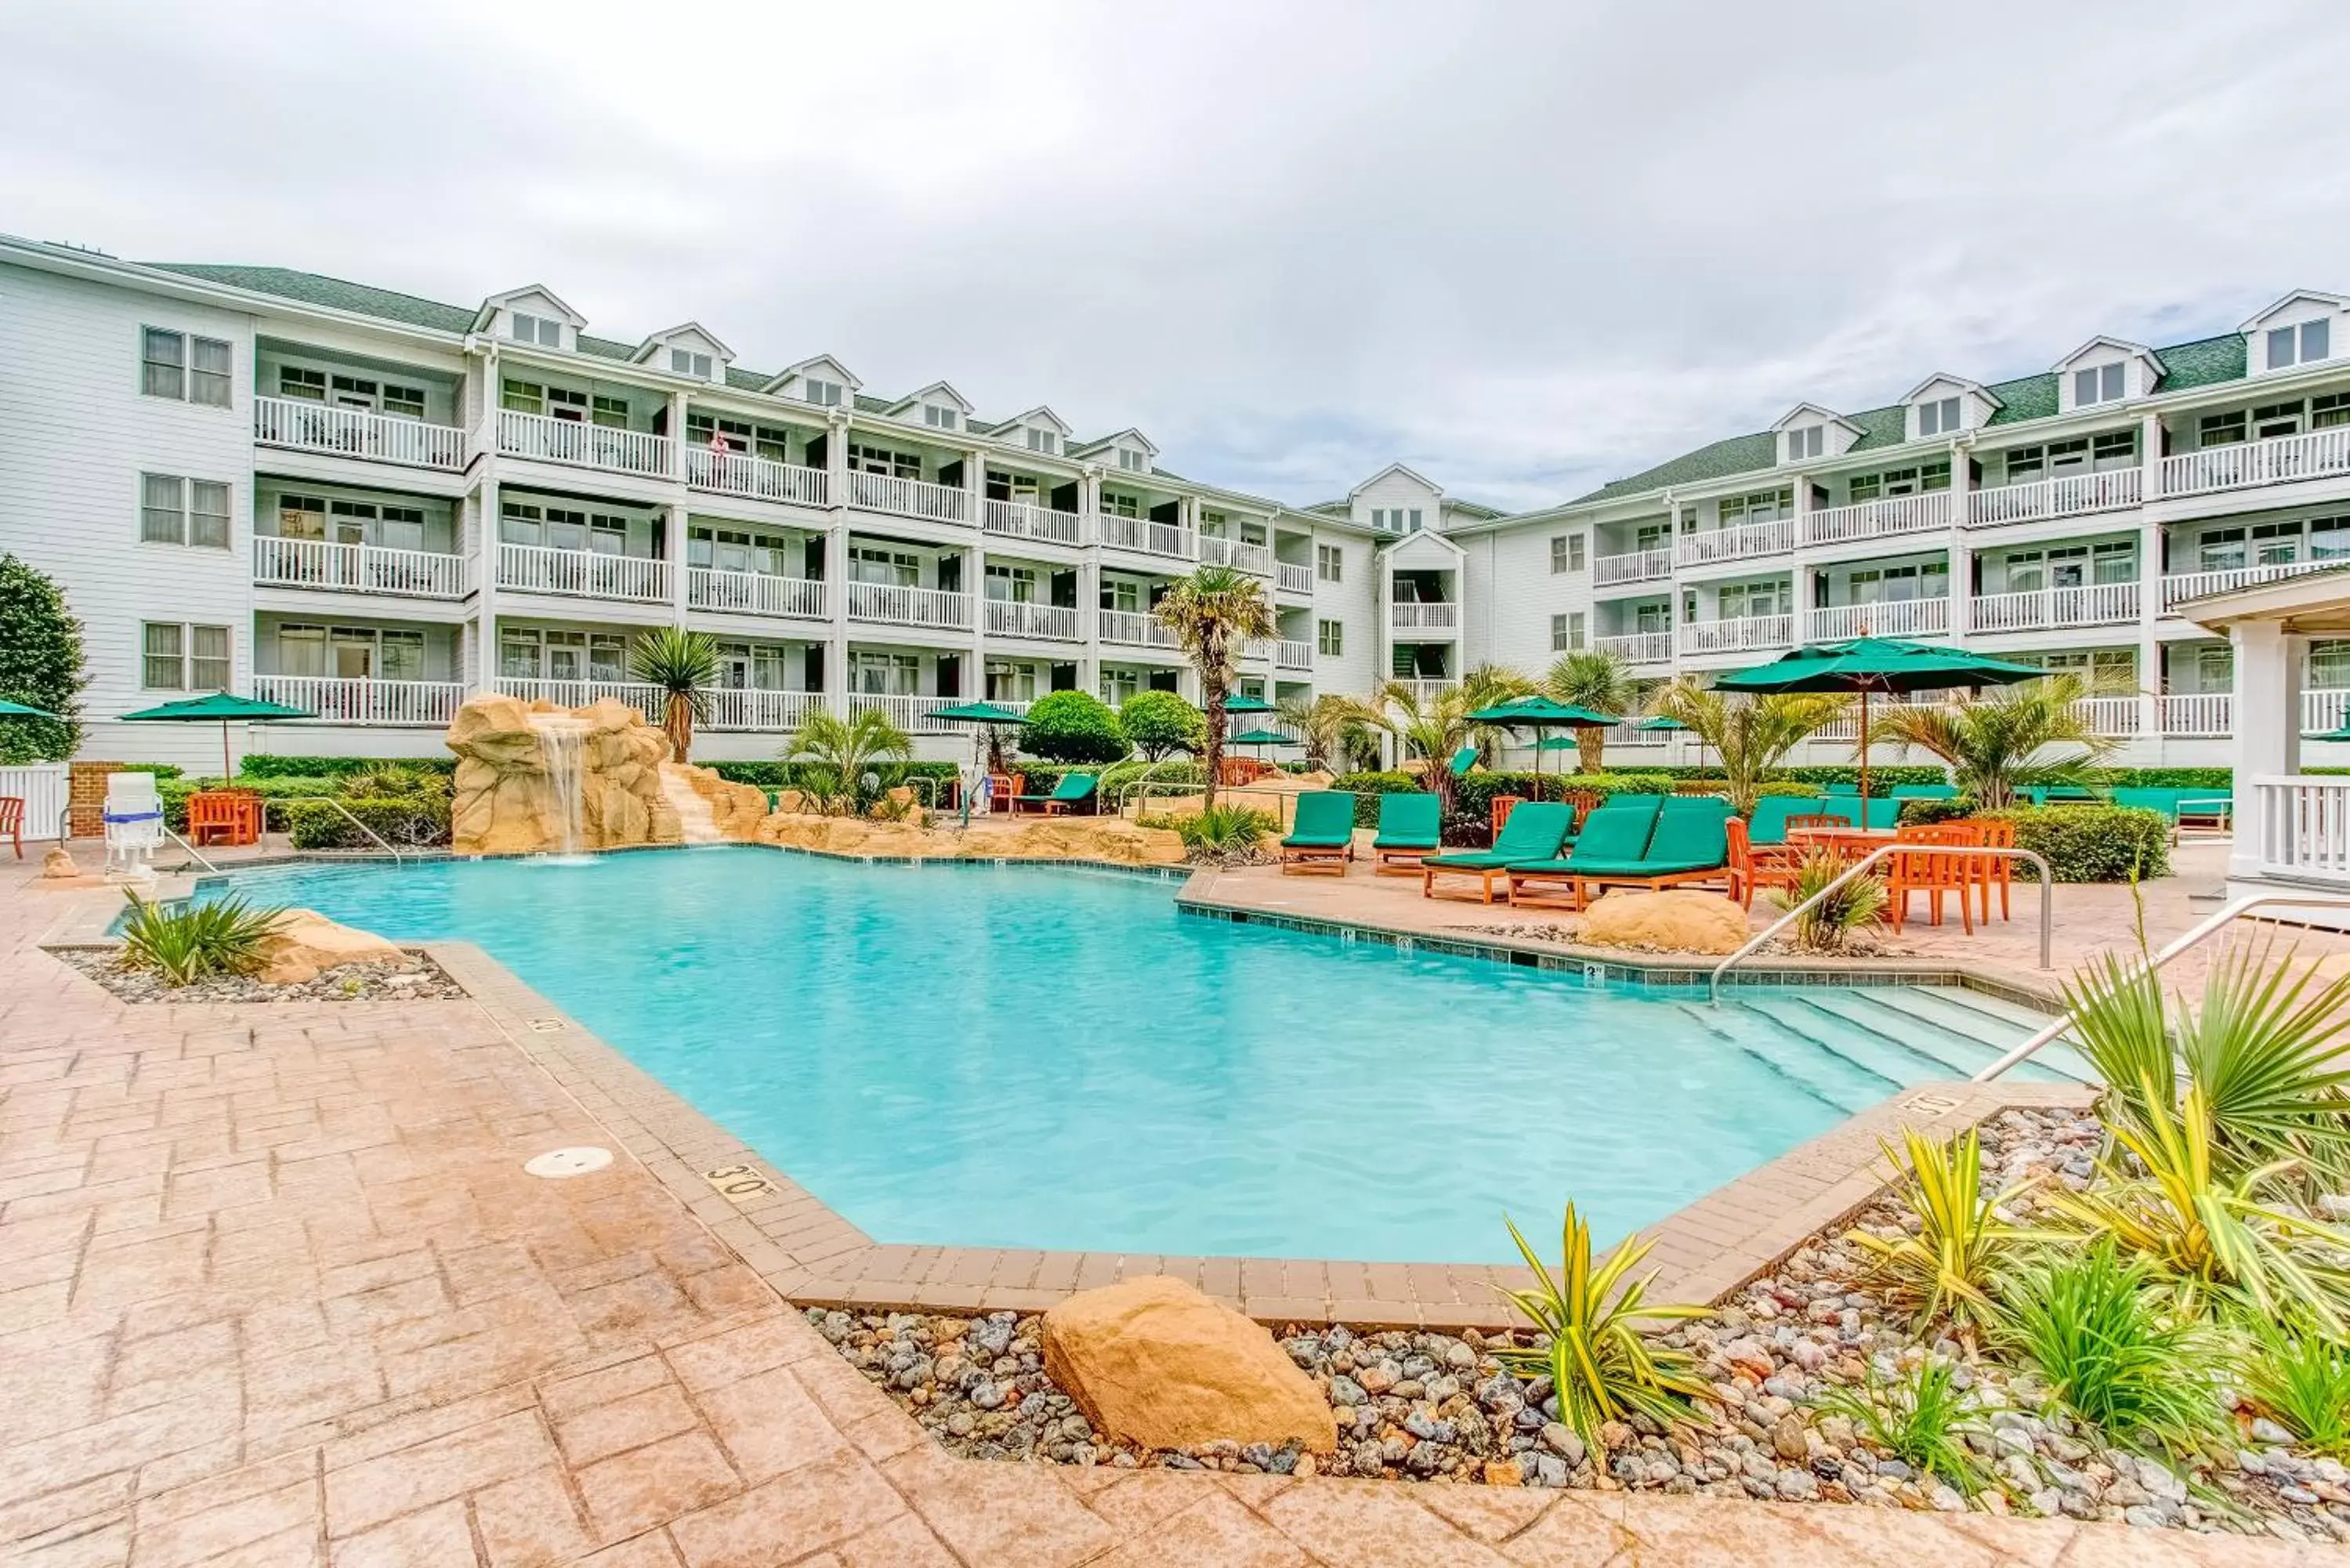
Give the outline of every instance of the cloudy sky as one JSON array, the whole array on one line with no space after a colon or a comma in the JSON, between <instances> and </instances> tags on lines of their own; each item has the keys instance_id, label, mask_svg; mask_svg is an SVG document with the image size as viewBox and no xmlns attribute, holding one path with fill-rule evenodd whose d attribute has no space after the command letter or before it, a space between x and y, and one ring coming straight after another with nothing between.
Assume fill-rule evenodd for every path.
<instances>
[{"instance_id":1,"label":"cloudy sky","mask_svg":"<svg viewBox=\"0 0 2350 1568\"><path fill-rule=\"evenodd\" d=\"M1139 424L1177 472L1302 503L1324 498L1399 458L1464 497L1520 507L1558 500L1707 440L1761 427L1804 398L1851 410L1889 402L1934 369L1992 379L2041 369L2096 331L2159 343L2229 328L2290 286L2350 287L2350 129L2338 106L2350 12L2339 0L1981 0L1959 7L1882 4L1323 3L633 5L426 0L380 6L26 2L0 7L0 232L91 244L130 258L255 262L321 271L455 302L542 280L616 337L699 317L756 369L832 351L876 391L949 379L990 415L1047 401L1087 433Z\"/></svg>"}]
</instances>

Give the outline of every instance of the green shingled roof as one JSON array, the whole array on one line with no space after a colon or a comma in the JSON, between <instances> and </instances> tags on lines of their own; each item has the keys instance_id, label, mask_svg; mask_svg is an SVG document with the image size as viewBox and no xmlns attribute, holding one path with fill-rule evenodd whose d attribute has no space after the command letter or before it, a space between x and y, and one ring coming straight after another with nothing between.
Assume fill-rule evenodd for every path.
<instances>
[{"instance_id":1,"label":"green shingled roof","mask_svg":"<svg viewBox=\"0 0 2350 1568\"><path fill-rule=\"evenodd\" d=\"M285 268L226 265L153 263L155 268L211 282L425 328L457 333L469 331L476 313L475 308L447 305L400 293Z\"/></svg>"}]
</instances>

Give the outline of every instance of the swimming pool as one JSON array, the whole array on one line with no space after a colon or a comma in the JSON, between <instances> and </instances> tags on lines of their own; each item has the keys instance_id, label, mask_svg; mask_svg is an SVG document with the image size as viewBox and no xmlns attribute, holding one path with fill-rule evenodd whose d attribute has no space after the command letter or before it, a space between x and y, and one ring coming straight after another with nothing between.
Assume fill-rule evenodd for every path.
<instances>
[{"instance_id":1,"label":"swimming pool","mask_svg":"<svg viewBox=\"0 0 2350 1568\"><path fill-rule=\"evenodd\" d=\"M1970 1038L1977 1001L1951 991L1758 990L1717 1011L1662 989L1583 985L1577 976L1179 914L1171 882L1042 867L861 865L745 847L615 855L572 866L513 860L286 867L204 884L200 898L234 885L260 902L298 904L400 940L470 940L880 1241L1141 1252L1479 1262L1510 1259L1503 1213L1542 1237L1572 1196L1605 1238L1649 1223L1908 1083L1960 1076L2026 1031L2002 1019Z\"/></svg>"}]
</instances>

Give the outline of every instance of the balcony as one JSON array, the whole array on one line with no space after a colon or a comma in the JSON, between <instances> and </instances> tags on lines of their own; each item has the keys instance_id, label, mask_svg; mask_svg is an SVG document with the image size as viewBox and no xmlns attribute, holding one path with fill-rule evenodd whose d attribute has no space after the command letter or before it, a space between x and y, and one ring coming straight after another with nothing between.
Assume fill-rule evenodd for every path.
<instances>
[{"instance_id":1,"label":"balcony","mask_svg":"<svg viewBox=\"0 0 2350 1568\"><path fill-rule=\"evenodd\" d=\"M712 732L788 732L795 730L809 713L824 709L826 698L822 692L744 689L718 689L705 691L708 701L706 716L699 721L700 727Z\"/></svg>"},{"instance_id":2,"label":"balcony","mask_svg":"<svg viewBox=\"0 0 2350 1568\"><path fill-rule=\"evenodd\" d=\"M1154 616L1147 613L1101 608L1098 612L1099 640L1105 643L1178 650L1180 646L1174 633Z\"/></svg>"},{"instance_id":3,"label":"balcony","mask_svg":"<svg viewBox=\"0 0 2350 1568\"><path fill-rule=\"evenodd\" d=\"M1804 612L1804 640L1809 641L1840 640L1868 636L1906 638L1947 635L1950 627L1950 599L1943 597L1814 608Z\"/></svg>"},{"instance_id":4,"label":"balcony","mask_svg":"<svg viewBox=\"0 0 2350 1568\"><path fill-rule=\"evenodd\" d=\"M2267 583L2350 564L2350 558L2322 558L2194 573L2167 575L2161 579L2162 607L2165 614L2173 613L2177 605L2189 599Z\"/></svg>"},{"instance_id":5,"label":"balcony","mask_svg":"<svg viewBox=\"0 0 2350 1568\"><path fill-rule=\"evenodd\" d=\"M852 582L847 585L847 614L850 620L932 628L967 630L973 625L970 596L962 593L889 584Z\"/></svg>"},{"instance_id":6,"label":"balcony","mask_svg":"<svg viewBox=\"0 0 2350 1568\"><path fill-rule=\"evenodd\" d=\"M1976 597L1969 602L1969 628L1977 633L2012 632L2093 627L2133 623L2139 616L2140 586L2137 581L2048 588Z\"/></svg>"},{"instance_id":7,"label":"balcony","mask_svg":"<svg viewBox=\"0 0 2350 1568\"><path fill-rule=\"evenodd\" d=\"M1792 517L1681 535L1676 545L1676 559L1680 566L1698 566L1784 553L1794 550L1797 540L1797 527Z\"/></svg>"},{"instance_id":8,"label":"balcony","mask_svg":"<svg viewBox=\"0 0 2350 1568\"><path fill-rule=\"evenodd\" d=\"M670 564L664 560L548 546L500 543L498 581L501 587L526 593L658 603L670 602L672 593Z\"/></svg>"},{"instance_id":9,"label":"balcony","mask_svg":"<svg viewBox=\"0 0 2350 1568\"><path fill-rule=\"evenodd\" d=\"M1694 621L1681 624L1676 634L1680 650L1690 654L1735 652L1790 647L1794 640L1794 618L1792 615L1764 615L1725 619Z\"/></svg>"},{"instance_id":10,"label":"balcony","mask_svg":"<svg viewBox=\"0 0 2350 1568\"><path fill-rule=\"evenodd\" d=\"M2162 734L2173 737L2224 737L2231 734L2232 693L2224 692L2162 695L2158 701Z\"/></svg>"},{"instance_id":11,"label":"balcony","mask_svg":"<svg viewBox=\"0 0 2350 1568\"><path fill-rule=\"evenodd\" d=\"M986 630L988 635L1080 642L1084 636L1081 612L1076 607L993 598L986 600Z\"/></svg>"},{"instance_id":12,"label":"balcony","mask_svg":"<svg viewBox=\"0 0 2350 1568\"><path fill-rule=\"evenodd\" d=\"M2332 732L2350 722L2350 689L2305 689L2303 694L2303 720L2301 727L2304 734L2320 734Z\"/></svg>"},{"instance_id":13,"label":"balcony","mask_svg":"<svg viewBox=\"0 0 2350 1568\"><path fill-rule=\"evenodd\" d=\"M687 573L688 607L726 613L821 620L827 616L825 585L821 580L691 566Z\"/></svg>"},{"instance_id":14,"label":"balcony","mask_svg":"<svg viewBox=\"0 0 2350 1568\"><path fill-rule=\"evenodd\" d=\"M1619 554L1596 556L1593 565L1593 578L1596 587L1670 578L1673 566L1673 552L1670 548L1660 547Z\"/></svg>"},{"instance_id":15,"label":"balcony","mask_svg":"<svg viewBox=\"0 0 2350 1568\"><path fill-rule=\"evenodd\" d=\"M1314 664L1315 649L1310 640L1283 639L1278 641L1274 650L1274 662L1279 669L1310 670Z\"/></svg>"},{"instance_id":16,"label":"balcony","mask_svg":"<svg viewBox=\"0 0 2350 1568\"><path fill-rule=\"evenodd\" d=\"M283 587L439 599L462 599L468 590L468 561L462 556L315 540L255 535L254 582L256 586Z\"/></svg>"},{"instance_id":17,"label":"balcony","mask_svg":"<svg viewBox=\"0 0 2350 1568\"><path fill-rule=\"evenodd\" d=\"M1309 564L1297 564L1286 562L1276 562L1276 591L1284 594L1311 596L1314 591L1314 567Z\"/></svg>"},{"instance_id":18,"label":"balcony","mask_svg":"<svg viewBox=\"0 0 2350 1568\"><path fill-rule=\"evenodd\" d=\"M1273 569L1273 556L1269 546L1211 535L1200 535L1197 541L1199 560L1204 564L1224 566L1260 576L1270 576Z\"/></svg>"},{"instance_id":19,"label":"balcony","mask_svg":"<svg viewBox=\"0 0 2350 1568\"><path fill-rule=\"evenodd\" d=\"M847 504L860 509L941 523L967 524L972 521L970 492L962 489L907 478L853 471L847 474Z\"/></svg>"},{"instance_id":20,"label":"balcony","mask_svg":"<svg viewBox=\"0 0 2350 1568\"><path fill-rule=\"evenodd\" d=\"M1191 561L1197 558L1197 536L1175 524L1105 514L1099 518L1102 545Z\"/></svg>"},{"instance_id":21,"label":"balcony","mask_svg":"<svg viewBox=\"0 0 2350 1568\"><path fill-rule=\"evenodd\" d=\"M1809 513L1802 519L1804 542L1814 545L1836 545L1946 529L1953 518L1950 492L1936 491L1874 500Z\"/></svg>"},{"instance_id":22,"label":"balcony","mask_svg":"<svg viewBox=\"0 0 2350 1568\"><path fill-rule=\"evenodd\" d=\"M2129 467L2097 472L2072 474L2025 483L1979 490L1969 494L1964 521L1971 528L2064 517L2137 506L2142 499L2142 468Z\"/></svg>"},{"instance_id":23,"label":"balcony","mask_svg":"<svg viewBox=\"0 0 2350 1568\"><path fill-rule=\"evenodd\" d=\"M466 436L463 429L296 400L258 397L255 398L255 439L260 444L374 462L460 472L466 465Z\"/></svg>"},{"instance_id":24,"label":"balcony","mask_svg":"<svg viewBox=\"0 0 2350 1568\"><path fill-rule=\"evenodd\" d=\"M2275 775L2239 781L2251 788L2251 820L2234 824L2240 839L2249 835L2255 850L2259 876L2350 891L2350 778L2304 775Z\"/></svg>"},{"instance_id":25,"label":"balcony","mask_svg":"<svg viewBox=\"0 0 2350 1568\"><path fill-rule=\"evenodd\" d=\"M617 677L581 680L499 676L493 684L496 691L528 701L543 701L562 707L579 708L608 698L633 708L650 723L658 722L666 708L666 694L660 687L629 681Z\"/></svg>"},{"instance_id":26,"label":"balcony","mask_svg":"<svg viewBox=\"0 0 2350 1568\"><path fill-rule=\"evenodd\" d=\"M2143 732L2143 708L2139 699L2133 695L2088 697L2075 704L2075 711L2085 717L2092 732L2106 738L2126 738Z\"/></svg>"},{"instance_id":27,"label":"balcony","mask_svg":"<svg viewBox=\"0 0 2350 1568\"><path fill-rule=\"evenodd\" d=\"M1399 601L1390 606L1390 627L1397 631L1456 630L1460 623L1460 606L1453 602Z\"/></svg>"},{"instance_id":28,"label":"balcony","mask_svg":"<svg viewBox=\"0 0 2350 1568\"><path fill-rule=\"evenodd\" d=\"M1388 687L1400 689L1424 709L1442 693L1454 688L1459 683L1451 677L1432 678L1396 678L1386 683Z\"/></svg>"},{"instance_id":29,"label":"balcony","mask_svg":"<svg viewBox=\"0 0 2350 1568\"><path fill-rule=\"evenodd\" d=\"M674 443L669 438L651 433L503 410L497 413L499 452L520 458L660 480L671 479L676 472Z\"/></svg>"},{"instance_id":30,"label":"balcony","mask_svg":"<svg viewBox=\"0 0 2350 1568\"><path fill-rule=\"evenodd\" d=\"M934 721L927 716L937 710L956 704L961 699L938 695L861 693L850 693L847 701L850 713L875 710L887 715L899 728L911 733L955 733L953 722Z\"/></svg>"},{"instance_id":31,"label":"balcony","mask_svg":"<svg viewBox=\"0 0 2350 1568\"><path fill-rule=\"evenodd\" d=\"M1660 664L1669 662L1673 655L1673 634L1669 630L1597 637L1594 641L1594 648L1600 651L1613 654L1631 665Z\"/></svg>"},{"instance_id":32,"label":"balcony","mask_svg":"<svg viewBox=\"0 0 2350 1568\"><path fill-rule=\"evenodd\" d=\"M452 722L468 691L463 682L330 678L256 674L252 678L253 694L255 699L308 711L320 722L351 724L446 728Z\"/></svg>"},{"instance_id":33,"label":"balcony","mask_svg":"<svg viewBox=\"0 0 2350 1568\"><path fill-rule=\"evenodd\" d=\"M686 482L691 487L724 494L776 503L822 507L827 504L828 475L822 470L734 453L721 453L703 448L688 448L685 452Z\"/></svg>"},{"instance_id":34,"label":"balcony","mask_svg":"<svg viewBox=\"0 0 2350 1568\"><path fill-rule=\"evenodd\" d=\"M1082 542L1082 517L1077 514L1055 510L1025 503L987 500L983 510L983 526L986 534L1074 545Z\"/></svg>"},{"instance_id":35,"label":"balcony","mask_svg":"<svg viewBox=\"0 0 2350 1568\"><path fill-rule=\"evenodd\" d=\"M2297 435L2228 444L2162 460L2162 486L2165 496L2183 496L2333 476L2350 475L2350 427L2339 427Z\"/></svg>"}]
</instances>

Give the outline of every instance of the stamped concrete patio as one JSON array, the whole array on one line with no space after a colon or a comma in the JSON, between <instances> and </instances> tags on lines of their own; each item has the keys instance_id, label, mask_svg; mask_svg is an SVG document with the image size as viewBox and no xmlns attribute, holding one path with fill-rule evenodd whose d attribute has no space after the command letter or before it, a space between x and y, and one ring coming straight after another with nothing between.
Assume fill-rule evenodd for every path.
<instances>
[{"instance_id":1,"label":"stamped concrete patio","mask_svg":"<svg viewBox=\"0 0 2350 1568\"><path fill-rule=\"evenodd\" d=\"M1954 1568L2318 1563L2324 1548L2070 1524L1651 1497L993 1464L949 1459L809 1329L771 1282L801 1277L762 1251L713 1192L691 1205L632 1150L652 1147L619 1101L571 1092L504 1006L474 1002L129 1007L37 949L43 932L112 904L107 891L38 892L11 868L0 895L0 1560L34 1565L594 1563L1055 1568L1069 1564L1479 1564L1918 1563ZM524 1174L530 1156L582 1143L616 1148L610 1168L559 1182Z\"/></svg>"}]
</instances>

